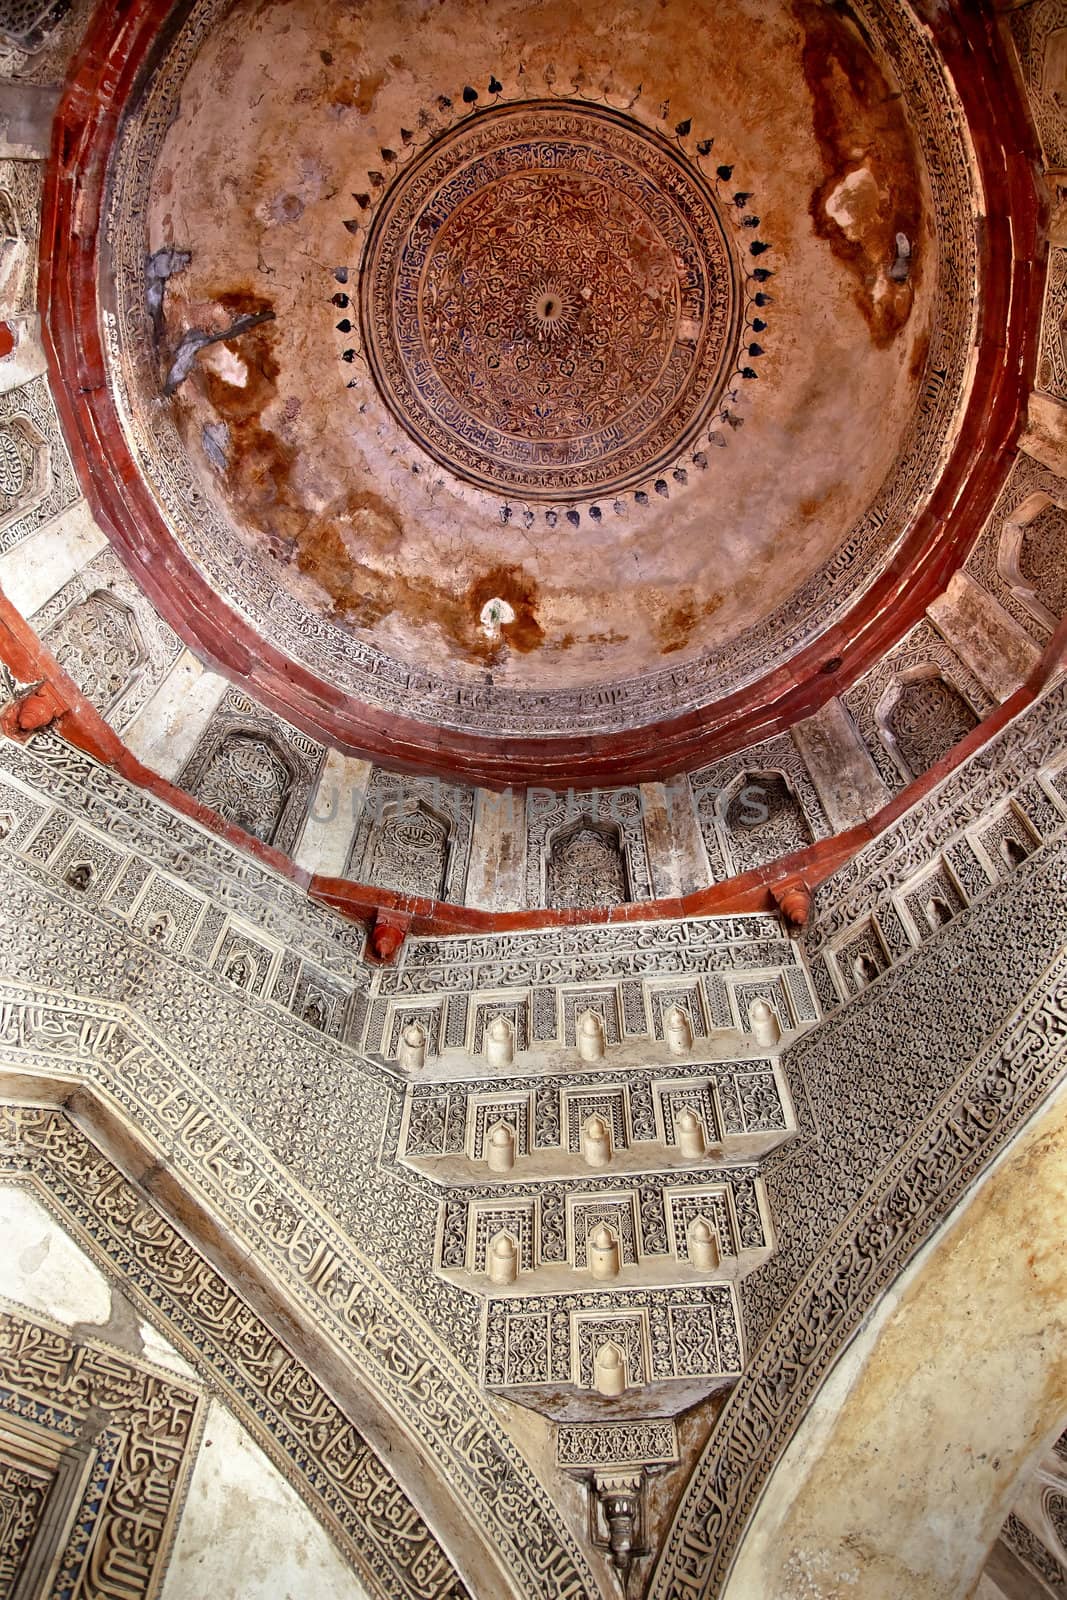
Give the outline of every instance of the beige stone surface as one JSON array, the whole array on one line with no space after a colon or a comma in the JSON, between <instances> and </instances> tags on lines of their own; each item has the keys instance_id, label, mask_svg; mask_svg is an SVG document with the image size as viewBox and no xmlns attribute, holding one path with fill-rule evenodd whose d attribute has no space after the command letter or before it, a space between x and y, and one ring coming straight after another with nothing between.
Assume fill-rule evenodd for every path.
<instances>
[{"instance_id":1,"label":"beige stone surface","mask_svg":"<svg viewBox=\"0 0 1067 1600\"><path fill-rule=\"evenodd\" d=\"M296 863L311 872L329 876L343 876L358 819L358 807L367 787L372 768L369 762L344 756L341 752L331 749L327 753L314 797L295 852Z\"/></svg>"},{"instance_id":2,"label":"beige stone surface","mask_svg":"<svg viewBox=\"0 0 1067 1600\"><path fill-rule=\"evenodd\" d=\"M214 1400L209 1404L205 1429L162 1590L162 1600L316 1600L366 1600L366 1592L295 1491L226 1410Z\"/></svg>"},{"instance_id":3,"label":"beige stone surface","mask_svg":"<svg viewBox=\"0 0 1067 1600\"><path fill-rule=\"evenodd\" d=\"M0 556L0 589L25 617L31 616L55 594L107 544L106 536L96 523L86 501L79 500L60 516L45 524Z\"/></svg>"},{"instance_id":4,"label":"beige stone surface","mask_svg":"<svg viewBox=\"0 0 1067 1600\"><path fill-rule=\"evenodd\" d=\"M1063 1250L1062 1223L1067 1195L1067 1093L1063 1092L1032 1122L932 1241L841 1358L780 1463L743 1545L725 1593L728 1600L921 1600L964 1600L973 1593L986 1557L1013 1502L1018 1482L1067 1408L1067 1257Z\"/></svg>"},{"instance_id":5,"label":"beige stone surface","mask_svg":"<svg viewBox=\"0 0 1067 1600\"><path fill-rule=\"evenodd\" d=\"M648 851L653 894L658 897L685 895L709 884L711 875L690 790L684 777L667 782L640 785L646 843Z\"/></svg>"},{"instance_id":6,"label":"beige stone surface","mask_svg":"<svg viewBox=\"0 0 1067 1600\"><path fill-rule=\"evenodd\" d=\"M524 792L510 789L499 793L479 789L477 793L466 886L465 901L469 906L489 910L509 910L521 908L525 903L526 826L526 797Z\"/></svg>"},{"instance_id":7,"label":"beige stone surface","mask_svg":"<svg viewBox=\"0 0 1067 1600\"><path fill-rule=\"evenodd\" d=\"M0 1295L64 1324L106 1324L111 1316L112 1294L106 1279L59 1226L36 1198L21 1188L0 1184Z\"/></svg>"},{"instance_id":8,"label":"beige stone surface","mask_svg":"<svg viewBox=\"0 0 1067 1600\"><path fill-rule=\"evenodd\" d=\"M953 576L946 591L929 606L928 614L938 630L988 691L1001 701L1009 697L1026 679L1038 664L1040 653L1034 643L996 600L966 572L958 572Z\"/></svg>"},{"instance_id":9,"label":"beige stone surface","mask_svg":"<svg viewBox=\"0 0 1067 1600\"><path fill-rule=\"evenodd\" d=\"M1067 404L1041 392L1034 392L1029 399L1026 427L1019 440L1020 449L1045 465L1062 477L1067 477Z\"/></svg>"}]
</instances>

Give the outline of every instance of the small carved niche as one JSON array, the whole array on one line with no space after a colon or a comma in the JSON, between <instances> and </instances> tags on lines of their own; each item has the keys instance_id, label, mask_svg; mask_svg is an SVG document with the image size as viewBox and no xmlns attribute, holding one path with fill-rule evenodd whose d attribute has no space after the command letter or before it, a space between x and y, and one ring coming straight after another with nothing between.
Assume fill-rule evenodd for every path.
<instances>
[{"instance_id":1,"label":"small carved niche","mask_svg":"<svg viewBox=\"0 0 1067 1600\"><path fill-rule=\"evenodd\" d=\"M546 861L546 900L549 907L586 906L610 906L628 902L631 898L626 858L618 826L583 814L576 821L557 831L550 837Z\"/></svg>"},{"instance_id":2,"label":"small carved niche","mask_svg":"<svg viewBox=\"0 0 1067 1600\"><path fill-rule=\"evenodd\" d=\"M731 786L725 797L720 821L727 858L733 871L739 873L762 865L811 844L814 837L804 809L784 773L777 770L744 772Z\"/></svg>"},{"instance_id":3,"label":"small carved niche","mask_svg":"<svg viewBox=\"0 0 1067 1600\"><path fill-rule=\"evenodd\" d=\"M452 831L445 819L423 800L410 797L385 804L380 822L372 833L364 855L362 872L368 882L404 893L410 893L439 898L443 896L447 877Z\"/></svg>"},{"instance_id":4,"label":"small carved niche","mask_svg":"<svg viewBox=\"0 0 1067 1600\"><path fill-rule=\"evenodd\" d=\"M978 725L979 718L960 692L934 668L906 680L899 680L880 718L884 734L912 778L921 776Z\"/></svg>"}]
</instances>

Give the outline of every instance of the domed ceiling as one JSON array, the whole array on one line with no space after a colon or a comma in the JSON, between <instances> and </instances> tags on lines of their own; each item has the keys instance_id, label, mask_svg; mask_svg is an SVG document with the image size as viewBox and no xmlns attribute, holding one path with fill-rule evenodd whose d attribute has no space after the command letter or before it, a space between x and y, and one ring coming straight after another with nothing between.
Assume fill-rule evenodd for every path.
<instances>
[{"instance_id":1,"label":"domed ceiling","mask_svg":"<svg viewBox=\"0 0 1067 1600\"><path fill-rule=\"evenodd\" d=\"M128 447L166 534L170 570L193 569L224 606L216 633L259 641L324 703L420 728L441 761L453 736L527 743L621 733L705 710L780 675L808 648L838 655L837 629L881 580L924 555L915 530L953 448L966 396L976 309L975 185L960 111L936 52L906 6L869 0L849 13L807 0L443 0L433 5L384 0L198 0L161 34L113 151L101 251L108 377ZM210 646L197 604L173 601L177 625Z\"/></svg>"}]
</instances>

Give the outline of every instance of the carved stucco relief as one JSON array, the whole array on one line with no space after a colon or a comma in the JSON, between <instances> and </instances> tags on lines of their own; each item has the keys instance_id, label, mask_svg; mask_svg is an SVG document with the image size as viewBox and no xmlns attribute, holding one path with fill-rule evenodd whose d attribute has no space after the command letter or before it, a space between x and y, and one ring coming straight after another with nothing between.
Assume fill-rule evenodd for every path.
<instances>
[{"instance_id":1,"label":"carved stucco relief","mask_svg":"<svg viewBox=\"0 0 1067 1600\"><path fill-rule=\"evenodd\" d=\"M785 732L692 774L690 779L713 882L762 865L830 833L832 829L806 765L791 735Z\"/></svg>"},{"instance_id":2,"label":"carved stucco relief","mask_svg":"<svg viewBox=\"0 0 1067 1600\"><path fill-rule=\"evenodd\" d=\"M984 717L992 707L992 698L925 618L878 665L852 685L841 697L889 790L896 791L926 770Z\"/></svg>"},{"instance_id":3,"label":"carved stucco relief","mask_svg":"<svg viewBox=\"0 0 1067 1600\"><path fill-rule=\"evenodd\" d=\"M128 725L165 677L181 651L181 642L164 622L109 548L95 557L31 618L32 626L45 645L94 706L118 732Z\"/></svg>"},{"instance_id":4,"label":"carved stucco relief","mask_svg":"<svg viewBox=\"0 0 1067 1600\"><path fill-rule=\"evenodd\" d=\"M359 797L360 811L348 858L347 875L364 882L406 893L463 902L474 817L474 789L375 768L364 794ZM345 806L350 797L341 794L338 803Z\"/></svg>"},{"instance_id":5,"label":"carved stucco relief","mask_svg":"<svg viewBox=\"0 0 1067 1600\"><path fill-rule=\"evenodd\" d=\"M324 748L234 688L228 689L180 774L179 782L200 801L257 838L291 854L304 823L317 777L325 755Z\"/></svg>"},{"instance_id":6,"label":"carved stucco relief","mask_svg":"<svg viewBox=\"0 0 1067 1600\"><path fill-rule=\"evenodd\" d=\"M1063 89L1064 75L1067 68L1067 4L1062 0L1039 0L1036 4L1013 9L1009 18L1012 35L1019 57L1031 110L1039 132L1046 163L1050 167L1067 167L1067 116L1064 105Z\"/></svg>"},{"instance_id":7,"label":"carved stucco relief","mask_svg":"<svg viewBox=\"0 0 1067 1600\"><path fill-rule=\"evenodd\" d=\"M1067 504L1064 481L1028 454L1019 453L1010 476L977 543L966 562L966 570L993 595L1030 637L1043 645L1059 617L1047 603L1056 596L1048 589L1045 599L1040 598L1026 572L1041 579L1041 575L1062 573L1064 559L1063 526L1056 516Z\"/></svg>"},{"instance_id":8,"label":"carved stucco relief","mask_svg":"<svg viewBox=\"0 0 1067 1600\"><path fill-rule=\"evenodd\" d=\"M74 503L80 495L46 380L40 378L0 396L0 553L6 552Z\"/></svg>"},{"instance_id":9,"label":"carved stucco relief","mask_svg":"<svg viewBox=\"0 0 1067 1600\"><path fill-rule=\"evenodd\" d=\"M204 1418L201 1388L95 1339L81 1337L37 1314L0 1297L0 1578L4 1594L35 1593L64 1594L88 1593L142 1600L157 1594ZM55 1528L69 1527L58 1553L53 1550Z\"/></svg>"},{"instance_id":10,"label":"carved stucco relief","mask_svg":"<svg viewBox=\"0 0 1067 1600\"><path fill-rule=\"evenodd\" d=\"M742 1285L748 1334L756 1353L726 1407L683 1498L649 1592L657 1600L719 1593L762 1487L838 1352L878 1298L987 1163L1061 1079L1067 1059L1067 913L1058 846L1046 848L980 906L954 920L923 952L863 994L787 1057L801 1118L802 1139L769 1162L768 1180L780 1238L780 1253ZM1008 929L1033 917L1035 939L1023 958ZM995 1017L991 1042L974 1050ZM817 1192L824 1196L813 1212L806 1198ZM1025 1003L1017 1005L1022 985L1031 985Z\"/></svg>"}]
</instances>

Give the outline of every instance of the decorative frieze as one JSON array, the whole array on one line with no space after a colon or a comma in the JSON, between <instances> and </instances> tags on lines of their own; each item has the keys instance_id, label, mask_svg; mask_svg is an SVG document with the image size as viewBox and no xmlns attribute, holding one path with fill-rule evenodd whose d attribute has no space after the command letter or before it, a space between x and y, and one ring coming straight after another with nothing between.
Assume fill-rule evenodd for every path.
<instances>
[{"instance_id":1,"label":"decorative frieze","mask_svg":"<svg viewBox=\"0 0 1067 1600\"><path fill-rule=\"evenodd\" d=\"M536 1175L571 1176L585 1172L584 1129L594 1115L605 1124L613 1168L628 1172L686 1166L687 1160L679 1145L678 1117L686 1108L696 1113L703 1126L706 1147L731 1160L758 1160L796 1127L785 1082L770 1058L707 1061L696 1058L683 1065L627 1066L626 1073L557 1071L549 1078L511 1074L500 1080L468 1078L408 1084L398 1128L398 1158L440 1182L484 1182L488 1178L486 1140L489 1129L505 1122L515 1135L516 1171L527 1157L536 1158Z\"/></svg>"}]
</instances>

